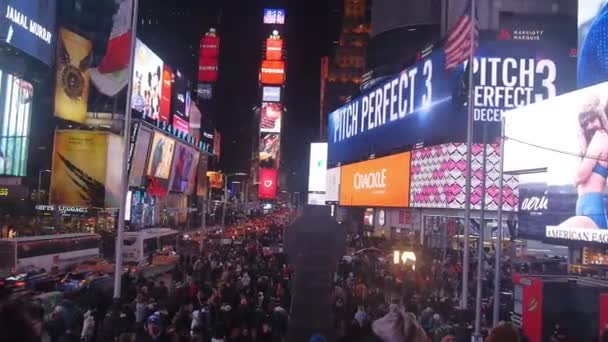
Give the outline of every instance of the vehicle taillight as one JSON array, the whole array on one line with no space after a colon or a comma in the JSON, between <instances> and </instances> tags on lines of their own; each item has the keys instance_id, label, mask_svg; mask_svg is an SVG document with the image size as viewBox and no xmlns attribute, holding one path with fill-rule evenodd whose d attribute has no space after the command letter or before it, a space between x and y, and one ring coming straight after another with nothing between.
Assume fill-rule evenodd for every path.
<instances>
[{"instance_id":1,"label":"vehicle taillight","mask_svg":"<svg viewBox=\"0 0 608 342\"><path fill-rule=\"evenodd\" d=\"M16 283L15 281L15 286L18 287L22 287L26 286L26 282L22 281L17 281Z\"/></svg>"}]
</instances>

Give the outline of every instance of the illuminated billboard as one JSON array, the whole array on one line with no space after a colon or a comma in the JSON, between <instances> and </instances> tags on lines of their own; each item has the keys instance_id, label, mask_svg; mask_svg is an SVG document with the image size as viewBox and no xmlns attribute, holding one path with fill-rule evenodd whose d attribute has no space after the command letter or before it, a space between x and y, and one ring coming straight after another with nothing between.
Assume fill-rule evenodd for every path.
<instances>
[{"instance_id":1,"label":"illuminated billboard","mask_svg":"<svg viewBox=\"0 0 608 342\"><path fill-rule=\"evenodd\" d=\"M219 63L217 59L213 58L207 58L203 57L199 59L198 76L198 81L201 82L212 83L216 81L218 77Z\"/></svg>"},{"instance_id":2,"label":"illuminated billboard","mask_svg":"<svg viewBox=\"0 0 608 342\"><path fill-rule=\"evenodd\" d=\"M171 168L175 145L175 140L159 132L155 132L153 138L152 144L148 159L147 172L146 174L151 177L166 180L168 180L170 176Z\"/></svg>"},{"instance_id":3,"label":"illuminated billboard","mask_svg":"<svg viewBox=\"0 0 608 342\"><path fill-rule=\"evenodd\" d=\"M266 133L280 133L281 129L282 109L282 104L278 103L267 103L262 103L260 122L260 131Z\"/></svg>"},{"instance_id":4,"label":"illuminated billboard","mask_svg":"<svg viewBox=\"0 0 608 342\"><path fill-rule=\"evenodd\" d=\"M57 48L56 71L54 112L56 117L63 119L80 123L84 123L86 119L88 108L88 102L90 87L90 74L89 69L93 44L92 46L91 41L75 33L64 28L59 29L59 37L57 43Z\"/></svg>"},{"instance_id":5,"label":"illuminated billboard","mask_svg":"<svg viewBox=\"0 0 608 342\"><path fill-rule=\"evenodd\" d=\"M398 154L348 165L342 166L340 189L340 206L368 206L391 207L409 207L410 163L410 152Z\"/></svg>"},{"instance_id":6,"label":"illuminated billboard","mask_svg":"<svg viewBox=\"0 0 608 342\"><path fill-rule=\"evenodd\" d=\"M2 0L0 3L0 11L3 15L0 18L0 35L5 43L9 44L23 51L46 64L50 65L53 58L53 44L55 40L56 6L56 0L38 0L34 1L14 0Z\"/></svg>"},{"instance_id":7,"label":"illuminated billboard","mask_svg":"<svg viewBox=\"0 0 608 342\"><path fill-rule=\"evenodd\" d=\"M261 168L259 174L258 197L260 199L275 199L277 194L277 170L268 168Z\"/></svg>"},{"instance_id":8,"label":"illuminated billboard","mask_svg":"<svg viewBox=\"0 0 608 342\"><path fill-rule=\"evenodd\" d=\"M262 87L262 101L265 102L280 102L281 100L281 87L275 86L266 86Z\"/></svg>"},{"instance_id":9,"label":"illuminated billboard","mask_svg":"<svg viewBox=\"0 0 608 342\"><path fill-rule=\"evenodd\" d=\"M285 82L285 63L282 61L276 61L264 60L262 62L260 76L260 83L267 85L283 85Z\"/></svg>"},{"instance_id":10,"label":"illuminated billboard","mask_svg":"<svg viewBox=\"0 0 608 342\"><path fill-rule=\"evenodd\" d=\"M75 130L62 130L55 132L50 189L50 203L57 205L104 208L117 208L121 195L121 158L115 158L122 154L122 137L106 132Z\"/></svg>"},{"instance_id":11,"label":"illuminated billboard","mask_svg":"<svg viewBox=\"0 0 608 342\"><path fill-rule=\"evenodd\" d=\"M199 159L199 164L197 165L196 180L196 195L205 199L209 198L208 197L209 183L209 178L207 177L208 161L208 157L205 153L201 153Z\"/></svg>"},{"instance_id":12,"label":"illuminated billboard","mask_svg":"<svg viewBox=\"0 0 608 342\"><path fill-rule=\"evenodd\" d=\"M334 204L339 202L339 196L341 176L341 170L339 166L335 168L327 169L326 174L326 195L325 197L326 203Z\"/></svg>"},{"instance_id":13,"label":"illuminated billboard","mask_svg":"<svg viewBox=\"0 0 608 342\"><path fill-rule=\"evenodd\" d=\"M189 127L191 100L191 94L188 88L188 82L178 70L174 77L172 103L172 124L177 130L189 134Z\"/></svg>"},{"instance_id":14,"label":"illuminated billboard","mask_svg":"<svg viewBox=\"0 0 608 342\"><path fill-rule=\"evenodd\" d=\"M161 99L159 117L160 121L164 122L168 124L170 122L171 110L172 88L173 87L174 75L170 67L165 65L163 69L162 83L161 90Z\"/></svg>"},{"instance_id":15,"label":"illuminated billboard","mask_svg":"<svg viewBox=\"0 0 608 342\"><path fill-rule=\"evenodd\" d=\"M267 8L265 10L264 8L263 23L266 24L285 24L285 9Z\"/></svg>"},{"instance_id":16,"label":"illuminated billboard","mask_svg":"<svg viewBox=\"0 0 608 342\"><path fill-rule=\"evenodd\" d=\"M557 239L588 242L608 243L608 221L606 213L605 200L606 177L608 177L608 122L606 110L608 102L608 82L563 95L506 113L505 172L517 172L519 180L519 235L524 237Z\"/></svg>"},{"instance_id":17,"label":"illuminated billboard","mask_svg":"<svg viewBox=\"0 0 608 342\"><path fill-rule=\"evenodd\" d=\"M275 133L262 133L260 137L259 153L259 157L260 167L267 168L273 168L277 169L279 165L280 141L280 135Z\"/></svg>"},{"instance_id":18,"label":"illuminated billboard","mask_svg":"<svg viewBox=\"0 0 608 342\"><path fill-rule=\"evenodd\" d=\"M191 185L194 180L194 176L196 172L196 165L198 162L198 152L195 150L180 143L176 144L172 167L171 178L169 184L169 191L183 193L192 188Z\"/></svg>"},{"instance_id":19,"label":"illuminated billboard","mask_svg":"<svg viewBox=\"0 0 608 342\"><path fill-rule=\"evenodd\" d=\"M32 107L34 92L32 84L12 75L0 70L0 96L3 100L3 105L0 111L0 175L7 176L26 176L27 172L27 163Z\"/></svg>"},{"instance_id":20,"label":"illuminated billboard","mask_svg":"<svg viewBox=\"0 0 608 342\"><path fill-rule=\"evenodd\" d=\"M325 205L326 184L327 160L327 143L311 143L310 150L308 185L308 204L319 205Z\"/></svg>"},{"instance_id":21,"label":"illuminated billboard","mask_svg":"<svg viewBox=\"0 0 608 342\"><path fill-rule=\"evenodd\" d=\"M279 38L275 37L271 37L266 40L266 60L276 61L284 59L283 58L283 53L282 55L283 47L283 40Z\"/></svg>"},{"instance_id":22,"label":"illuminated billboard","mask_svg":"<svg viewBox=\"0 0 608 342\"><path fill-rule=\"evenodd\" d=\"M578 52L579 56L578 65L578 87L581 88L603 82L608 81L608 69L606 68L604 56L608 53L605 49L605 40L604 33L608 27L608 21L607 17L608 9L608 0L580 0L578 3Z\"/></svg>"},{"instance_id":23,"label":"illuminated billboard","mask_svg":"<svg viewBox=\"0 0 608 342\"><path fill-rule=\"evenodd\" d=\"M143 118L153 120L159 120L162 98L163 61L157 55L138 39L136 43L134 63L134 72L132 102L132 108L141 114Z\"/></svg>"},{"instance_id":24,"label":"illuminated billboard","mask_svg":"<svg viewBox=\"0 0 608 342\"><path fill-rule=\"evenodd\" d=\"M208 170L207 175L209 182L209 186L214 189L222 189L223 187L223 174L219 172L209 171Z\"/></svg>"},{"instance_id":25,"label":"illuminated billboard","mask_svg":"<svg viewBox=\"0 0 608 342\"><path fill-rule=\"evenodd\" d=\"M203 58L212 58L217 59L219 55L219 51L220 39L217 35L210 33L206 33L202 38L200 42L200 47L199 56Z\"/></svg>"},{"instance_id":26,"label":"illuminated billboard","mask_svg":"<svg viewBox=\"0 0 608 342\"><path fill-rule=\"evenodd\" d=\"M129 186L138 187L143 185L144 176L150 143L152 136L152 132L148 130L144 129L140 126L138 130L132 153L129 176Z\"/></svg>"}]
</instances>

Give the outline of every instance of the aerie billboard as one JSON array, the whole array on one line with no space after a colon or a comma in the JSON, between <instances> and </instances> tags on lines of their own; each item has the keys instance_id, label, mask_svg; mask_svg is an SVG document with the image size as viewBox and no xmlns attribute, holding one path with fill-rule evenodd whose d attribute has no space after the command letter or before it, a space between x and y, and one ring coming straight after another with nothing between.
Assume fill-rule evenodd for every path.
<instances>
[{"instance_id":1,"label":"aerie billboard","mask_svg":"<svg viewBox=\"0 0 608 342\"><path fill-rule=\"evenodd\" d=\"M409 207L410 159L410 153L406 152L390 156L344 166L342 168L340 190L340 206L368 206L391 207Z\"/></svg>"}]
</instances>

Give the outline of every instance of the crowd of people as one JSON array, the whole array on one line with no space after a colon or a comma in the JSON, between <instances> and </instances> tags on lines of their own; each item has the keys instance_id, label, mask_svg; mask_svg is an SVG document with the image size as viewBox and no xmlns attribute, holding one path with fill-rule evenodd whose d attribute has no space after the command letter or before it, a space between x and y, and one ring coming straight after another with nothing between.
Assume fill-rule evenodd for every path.
<instances>
[{"instance_id":1,"label":"crowd of people","mask_svg":"<svg viewBox=\"0 0 608 342\"><path fill-rule=\"evenodd\" d=\"M50 310L34 302L12 302L0 307L0 323L7 341L29 342L108 341L160 342L171 341L251 342L263 341L282 342L286 340L291 300L290 285L292 275L287 258L281 248L284 232L289 222L289 214L283 213L249 219L224 230L222 236L204 238L202 248L181 245L179 263L172 273L151 280L127 272L122 278L122 298L114 301L108 293L87 291L80 297L61 301ZM349 254L340 262L334 278L333 299L334 326L340 341L363 341L448 342L470 340L472 316L464 317L458 309L461 273L460 255L457 251L426 249L419 246L408 246L417 255L415 263L396 264L388 256L395 247L387 240L354 233L348 235ZM486 341L525 341L511 324L505 324L493 330ZM484 327L490 323L492 309L491 300L484 304ZM484 293L490 294L492 281L484 281ZM314 335L310 341L325 342L325 336Z\"/></svg>"}]
</instances>

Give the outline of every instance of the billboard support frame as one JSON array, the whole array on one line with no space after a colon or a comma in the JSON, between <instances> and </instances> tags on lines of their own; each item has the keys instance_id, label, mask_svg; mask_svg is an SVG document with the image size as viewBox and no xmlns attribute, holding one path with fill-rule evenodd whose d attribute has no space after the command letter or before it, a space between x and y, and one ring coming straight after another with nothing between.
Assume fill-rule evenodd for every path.
<instances>
[{"instance_id":1,"label":"billboard support frame","mask_svg":"<svg viewBox=\"0 0 608 342\"><path fill-rule=\"evenodd\" d=\"M121 295L123 260L122 250L125 222L126 206L131 204L126 203L128 187L128 169L129 149L127 144L129 144L131 135L131 125L133 81L134 66L138 16L139 0L133 0L131 24L131 36L128 74L129 74L127 89L127 94L125 110L125 121L123 135L123 153L122 157L123 161L122 168L120 203L118 215L117 234L115 249L115 261L114 286L113 299L120 299Z\"/></svg>"},{"instance_id":2,"label":"billboard support frame","mask_svg":"<svg viewBox=\"0 0 608 342\"><path fill-rule=\"evenodd\" d=\"M499 311L500 303L499 296L500 288L502 248L503 233L502 216L503 212L502 207L503 203L504 163L504 157L505 123L505 118L501 117L501 130L500 145L499 149L501 158L499 163L499 182L498 186L499 190L497 215L498 225L498 240L496 241L495 250L494 289L493 296L494 294L494 301L492 326L497 326L499 319Z\"/></svg>"}]
</instances>

